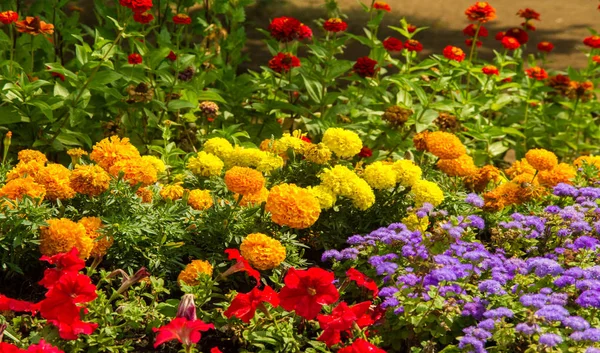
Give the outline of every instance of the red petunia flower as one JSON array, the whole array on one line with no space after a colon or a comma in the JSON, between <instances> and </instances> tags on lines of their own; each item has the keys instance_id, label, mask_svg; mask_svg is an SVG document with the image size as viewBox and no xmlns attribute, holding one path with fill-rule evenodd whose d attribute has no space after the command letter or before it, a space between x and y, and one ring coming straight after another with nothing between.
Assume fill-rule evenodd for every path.
<instances>
[{"instance_id":1,"label":"red petunia flower","mask_svg":"<svg viewBox=\"0 0 600 353\"><path fill-rule=\"evenodd\" d=\"M308 40L312 39L313 35L313 33L309 26L302 24L299 29L298 34L298 38L299 40L308 39Z\"/></svg>"},{"instance_id":2,"label":"red petunia flower","mask_svg":"<svg viewBox=\"0 0 600 353\"><path fill-rule=\"evenodd\" d=\"M476 28L475 24L470 24L463 29L463 33L465 36L474 37L476 33ZM478 37L487 37L489 34L488 29L481 25L479 30Z\"/></svg>"},{"instance_id":3,"label":"red petunia flower","mask_svg":"<svg viewBox=\"0 0 600 353\"><path fill-rule=\"evenodd\" d=\"M403 49L403 45L402 41L396 38L392 37L388 37L383 41L383 45L386 50L390 52L398 52L402 50Z\"/></svg>"},{"instance_id":4,"label":"red petunia flower","mask_svg":"<svg viewBox=\"0 0 600 353\"><path fill-rule=\"evenodd\" d=\"M0 342L0 352L5 353L23 353L27 351L22 350L15 346L11 344L3 342Z\"/></svg>"},{"instance_id":5,"label":"red petunia flower","mask_svg":"<svg viewBox=\"0 0 600 353\"><path fill-rule=\"evenodd\" d=\"M149 12L135 12L133 16L134 21L135 21L141 24L147 24L154 20L154 16Z\"/></svg>"},{"instance_id":6,"label":"red petunia flower","mask_svg":"<svg viewBox=\"0 0 600 353\"><path fill-rule=\"evenodd\" d=\"M40 259L41 261L45 261L52 265L55 265L55 268L47 269L45 270L43 279L38 283L48 289L50 289L60 278L60 277L69 272L77 273L85 267L85 261L79 258L79 252L77 248L73 247L68 253L60 253L51 257L43 255Z\"/></svg>"},{"instance_id":7,"label":"red petunia flower","mask_svg":"<svg viewBox=\"0 0 600 353\"><path fill-rule=\"evenodd\" d=\"M143 59L141 55L137 53L133 53L128 56L128 63L132 65L142 64Z\"/></svg>"},{"instance_id":8,"label":"red petunia flower","mask_svg":"<svg viewBox=\"0 0 600 353\"><path fill-rule=\"evenodd\" d=\"M514 37L504 36L506 37L502 38L501 43L504 47L505 48L510 50L514 50L520 47L520 44L517 39L513 38Z\"/></svg>"},{"instance_id":9,"label":"red petunia flower","mask_svg":"<svg viewBox=\"0 0 600 353\"><path fill-rule=\"evenodd\" d=\"M526 9L520 9L517 13L518 16L527 20L540 20L540 14L534 10L529 8L524 8Z\"/></svg>"},{"instance_id":10,"label":"red petunia flower","mask_svg":"<svg viewBox=\"0 0 600 353\"><path fill-rule=\"evenodd\" d=\"M288 72L294 67L300 67L301 65L300 61L297 57L290 53L279 53L271 59L268 64L271 69L278 73Z\"/></svg>"},{"instance_id":11,"label":"red petunia flower","mask_svg":"<svg viewBox=\"0 0 600 353\"><path fill-rule=\"evenodd\" d=\"M30 302L14 299L9 298L1 294L0 295L0 312L4 311L25 312L35 313L37 310L36 304Z\"/></svg>"},{"instance_id":12,"label":"red petunia flower","mask_svg":"<svg viewBox=\"0 0 600 353\"><path fill-rule=\"evenodd\" d=\"M371 77L375 75L376 69L377 61L373 60L368 57L362 57L357 59L357 60L353 67L354 71L361 77Z\"/></svg>"},{"instance_id":13,"label":"red petunia flower","mask_svg":"<svg viewBox=\"0 0 600 353\"><path fill-rule=\"evenodd\" d=\"M465 59L466 55L463 50L457 47L451 46L449 45L444 48L443 53L444 57L445 57L450 60L453 60L459 62L463 61Z\"/></svg>"},{"instance_id":14,"label":"red petunia flower","mask_svg":"<svg viewBox=\"0 0 600 353\"><path fill-rule=\"evenodd\" d=\"M374 9L383 11L390 12L391 10L391 8L388 3L381 1L376 1L373 5L373 7Z\"/></svg>"},{"instance_id":15,"label":"red petunia flower","mask_svg":"<svg viewBox=\"0 0 600 353\"><path fill-rule=\"evenodd\" d=\"M228 318L234 316L247 323L254 317L257 309L265 311L264 302L270 303L274 307L279 306L279 298L276 292L270 286L265 286L264 290L259 290L258 287L253 288L249 293L238 293L231 303L229 307L223 314Z\"/></svg>"},{"instance_id":16,"label":"red petunia flower","mask_svg":"<svg viewBox=\"0 0 600 353\"><path fill-rule=\"evenodd\" d=\"M326 31L331 32L341 32L346 30L348 26L346 22L339 18L331 18L324 22L323 27Z\"/></svg>"},{"instance_id":17,"label":"red petunia flower","mask_svg":"<svg viewBox=\"0 0 600 353\"><path fill-rule=\"evenodd\" d=\"M166 58L171 61L176 61L177 59L177 55L172 51L171 50L169 54L168 54Z\"/></svg>"},{"instance_id":18,"label":"red petunia flower","mask_svg":"<svg viewBox=\"0 0 600 353\"><path fill-rule=\"evenodd\" d=\"M281 290L279 294L280 304L285 310L290 311L295 310L296 314L308 320L316 318L323 305L329 305L335 303L339 298L339 292L333 283L334 279L333 273L319 268L311 268L307 270L297 270L291 267L284 279L285 286Z\"/></svg>"},{"instance_id":19,"label":"red petunia flower","mask_svg":"<svg viewBox=\"0 0 600 353\"><path fill-rule=\"evenodd\" d=\"M291 17L286 17L284 16L273 19L268 28L271 34L271 36L280 42L289 42L299 37L300 28L303 24L298 20Z\"/></svg>"},{"instance_id":20,"label":"red petunia flower","mask_svg":"<svg viewBox=\"0 0 600 353\"><path fill-rule=\"evenodd\" d=\"M372 150L368 147L367 146L363 146L360 151L358 155L362 158L368 158L372 156Z\"/></svg>"},{"instance_id":21,"label":"red petunia flower","mask_svg":"<svg viewBox=\"0 0 600 353\"><path fill-rule=\"evenodd\" d=\"M594 48L600 48L600 36L596 35L594 35L592 36L586 37L583 41L584 44L589 47Z\"/></svg>"},{"instance_id":22,"label":"red petunia flower","mask_svg":"<svg viewBox=\"0 0 600 353\"><path fill-rule=\"evenodd\" d=\"M119 1L122 6L130 8L133 12L145 12L151 9L153 6L152 0L119 0Z\"/></svg>"},{"instance_id":23,"label":"red petunia flower","mask_svg":"<svg viewBox=\"0 0 600 353\"><path fill-rule=\"evenodd\" d=\"M352 345L344 347L337 352L339 353L387 353L381 349L367 341L363 339L356 339Z\"/></svg>"},{"instance_id":24,"label":"red petunia flower","mask_svg":"<svg viewBox=\"0 0 600 353\"><path fill-rule=\"evenodd\" d=\"M225 252L228 256L228 260L235 260L238 262L232 266L220 276L225 277L231 274L242 271L247 272L249 276L253 277L257 282L257 284L260 283L260 273L250 265L248 261L244 258L240 254L239 250L235 249L226 249Z\"/></svg>"},{"instance_id":25,"label":"red petunia flower","mask_svg":"<svg viewBox=\"0 0 600 353\"><path fill-rule=\"evenodd\" d=\"M17 21L19 17L17 12L9 10L8 11L0 12L0 22L7 25L13 23Z\"/></svg>"},{"instance_id":26,"label":"red petunia flower","mask_svg":"<svg viewBox=\"0 0 600 353\"><path fill-rule=\"evenodd\" d=\"M374 298L377 296L379 291L377 285L374 280L354 268L351 268L346 272L347 278L355 282L359 286L367 289L372 292Z\"/></svg>"},{"instance_id":27,"label":"red petunia flower","mask_svg":"<svg viewBox=\"0 0 600 353\"><path fill-rule=\"evenodd\" d=\"M552 51L554 49L554 45L551 42L545 41L538 43L537 48L539 51L548 53Z\"/></svg>"},{"instance_id":28,"label":"red petunia flower","mask_svg":"<svg viewBox=\"0 0 600 353\"><path fill-rule=\"evenodd\" d=\"M423 46L419 41L412 39L410 39L405 42L404 47L407 51L413 52L421 52L423 48Z\"/></svg>"},{"instance_id":29,"label":"red petunia flower","mask_svg":"<svg viewBox=\"0 0 600 353\"><path fill-rule=\"evenodd\" d=\"M26 351L26 352L31 353L64 353L63 351L58 348L46 343L44 339L41 339L38 344L30 345ZM5 352L2 350L0 350L0 352Z\"/></svg>"},{"instance_id":30,"label":"red petunia flower","mask_svg":"<svg viewBox=\"0 0 600 353\"><path fill-rule=\"evenodd\" d=\"M185 318L174 318L170 323L159 328L153 328L153 332L158 332L154 345L155 348L164 343L173 340L177 340L185 346L188 347L198 342L201 338L201 331L206 331L210 329L214 329L214 325L210 323L206 323L201 320L188 320Z\"/></svg>"},{"instance_id":31,"label":"red petunia flower","mask_svg":"<svg viewBox=\"0 0 600 353\"><path fill-rule=\"evenodd\" d=\"M212 349L211 347L210 353L222 353L222 351L217 347L213 347Z\"/></svg>"},{"instance_id":32,"label":"red petunia flower","mask_svg":"<svg viewBox=\"0 0 600 353\"><path fill-rule=\"evenodd\" d=\"M349 306L344 302L339 303L332 311L331 315L318 315L317 319L320 326L323 330L322 334L318 338L319 341L323 341L328 346L332 346L340 342L341 338L341 333L344 332L352 336L351 327L352 329L354 323L367 314L371 305L371 301L367 301L351 306Z\"/></svg>"},{"instance_id":33,"label":"red petunia flower","mask_svg":"<svg viewBox=\"0 0 600 353\"><path fill-rule=\"evenodd\" d=\"M496 66L492 65L487 65L482 68L482 72L486 75L490 76L491 75L499 75L499 71Z\"/></svg>"},{"instance_id":34,"label":"red petunia flower","mask_svg":"<svg viewBox=\"0 0 600 353\"><path fill-rule=\"evenodd\" d=\"M467 39L465 41L466 46L471 47L473 43L473 39L471 38ZM482 41L478 40L477 39L476 46L477 47L481 47L482 45Z\"/></svg>"},{"instance_id":35,"label":"red petunia flower","mask_svg":"<svg viewBox=\"0 0 600 353\"><path fill-rule=\"evenodd\" d=\"M536 66L532 68L525 70L526 73L530 78L538 80L543 80L547 78L548 76L547 72L542 68Z\"/></svg>"},{"instance_id":36,"label":"red petunia flower","mask_svg":"<svg viewBox=\"0 0 600 353\"><path fill-rule=\"evenodd\" d=\"M516 27L508 30L503 35L511 37L515 38L522 45L527 43L529 39L529 36L526 31L520 28Z\"/></svg>"},{"instance_id":37,"label":"red petunia flower","mask_svg":"<svg viewBox=\"0 0 600 353\"><path fill-rule=\"evenodd\" d=\"M469 20L473 21L477 21L483 23L490 21L496 18L496 10L490 5L486 2L480 1L482 2L478 2L466 9L465 14Z\"/></svg>"},{"instance_id":38,"label":"red petunia flower","mask_svg":"<svg viewBox=\"0 0 600 353\"><path fill-rule=\"evenodd\" d=\"M409 24L407 26L407 31L410 33L414 33L417 29L417 27L415 25Z\"/></svg>"},{"instance_id":39,"label":"red petunia flower","mask_svg":"<svg viewBox=\"0 0 600 353\"><path fill-rule=\"evenodd\" d=\"M179 13L179 14L174 15L172 19L175 24L182 25L187 25L191 24L191 17L186 14Z\"/></svg>"}]
</instances>

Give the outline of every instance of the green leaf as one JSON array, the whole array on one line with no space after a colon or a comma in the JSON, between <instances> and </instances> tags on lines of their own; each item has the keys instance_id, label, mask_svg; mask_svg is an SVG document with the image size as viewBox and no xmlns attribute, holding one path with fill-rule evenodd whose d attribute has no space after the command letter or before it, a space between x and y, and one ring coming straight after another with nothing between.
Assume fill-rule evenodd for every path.
<instances>
[{"instance_id":1,"label":"green leaf","mask_svg":"<svg viewBox=\"0 0 600 353\"><path fill-rule=\"evenodd\" d=\"M90 86L95 87L100 86L104 86L110 83L116 82L117 81L124 76L115 71L109 70L105 70L103 71L99 71L93 78L90 83Z\"/></svg>"},{"instance_id":2,"label":"green leaf","mask_svg":"<svg viewBox=\"0 0 600 353\"><path fill-rule=\"evenodd\" d=\"M182 109L195 108L198 106L197 105L187 101L181 100L172 100L174 101L170 101L167 105L167 109L170 111L176 111Z\"/></svg>"},{"instance_id":3,"label":"green leaf","mask_svg":"<svg viewBox=\"0 0 600 353\"><path fill-rule=\"evenodd\" d=\"M301 74L301 76L303 79L307 92L311 99L315 101L316 103L320 103L322 99L322 97L323 87L321 83L315 80L311 80L306 77L305 75Z\"/></svg>"},{"instance_id":4,"label":"green leaf","mask_svg":"<svg viewBox=\"0 0 600 353\"><path fill-rule=\"evenodd\" d=\"M223 103L227 103L222 97L221 95L213 91L200 91L197 95L197 99L200 101L214 101Z\"/></svg>"},{"instance_id":5,"label":"green leaf","mask_svg":"<svg viewBox=\"0 0 600 353\"><path fill-rule=\"evenodd\" d=\"M69 91L64 87L57 82L54 87L54 96L65 97L66 97L69 95Z\"/></svg>"}]
</instances>

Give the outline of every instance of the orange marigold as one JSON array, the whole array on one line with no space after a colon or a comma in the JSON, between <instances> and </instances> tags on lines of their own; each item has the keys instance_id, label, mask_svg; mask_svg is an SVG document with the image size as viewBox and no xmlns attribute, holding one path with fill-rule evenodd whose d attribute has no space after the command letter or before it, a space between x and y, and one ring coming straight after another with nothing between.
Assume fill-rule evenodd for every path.
<instances>
[{"instance_id":1,"label":"orange marigold","mask_svg":"<svg viewBox=\"0 0 600 353\"><path fill-rule=\"evenodd\" d=\"M484 210L489 211L498 211L508 206L521 203L522 199L521 195L523 190L517 183L513 182L508 182L500 185L496 188L488 192L483 195L485 204L484 205Z\"/></svg>"},{"instance_id":2,"label":"orange marigold","mask_svg":"<svg viewBox=\"0 0 600 353\"><path fill-rule=\"evenodd\" d=\"M483 192L491 181L498 183L501 179L501 173L499 169L492 165L486 165L478 170L476 173L469 176L464 179L465 186L470 190L478 192Z\"/></svg>"},{"instance_id":3,"label":"orange marigold","mask_svg":"<svg viewBox=\"0 0 600 353\"><path fill-rule=\"evenodd\" d=\"M320 215L321 210L319 201L314 196L311 192L294 184L281 184L272 188L269 193L266 204L265 210L271 213L271 218L273 222L279 225L297 229L302 229L310 227L316 222Z\"/></svg>"},{"instance_id":4,"label":"orange marigold","mask_svg":"<svg viewBox=\"0 0 600 353\"><path fill-rule=\"evenodd\" d=\"M544 149L532 149L526 153L525 157L528 163L534 168L539 171L546 170L550 170L557 166L558 162L557 156L553 153Z\"/></svg>"},{"instance_id":5,"label":"orange marigold","mask_svg":"<svg viewBox=\"0 0 600 353\"><path fill-rule=\"evenodd\" d=\"M154 163L148 159L140 158L133 158L131 159L124 159L116 161L110 168L109 173L116 177L121 173L123 173L123 178L129 182L133 186L140 184L144 186L150 185L156 182L158 178L157 176L158 172Z\"/></svg>"},{"instance_id":6,"label":"orange marigold","mask_svg":"<svg viewBox=\"0 0 600 353\"><path fill-rule=\"evenodd\" d=\"M43 164L47 162L48 161L46 156L42 153L38 151L34 150L27 149L19 152L18 153L18 160L24 163L29 163L27 162L35 161L39 162Z\"/></svg>"},{"instance_id":7,"label":"orange marigold","mask_svg":"<svg viewBox=\"0 0 600 353\"><path fill-rule=\"evenodd\" d=\"M136 192L136 195L140 197L141 198L143 203L151 203L153 199L153 192L147 187L143 188L139 188Z\"/></svg>"},{"instance_id":8,"label":"orange marigold","mask_svg":"<svg viewBox=\"0 0 600 353\"><path fill-rule=\"evenodd\" d=\"M75 246L79 251L79 257L83 259L88 258L94 246L93 240L87 235L85 227L81 224L76 223L65 218L53 219L47 221L48 226L40 228L40 250L43 255L52 256L61 253L69 252Z\"/></svg>"},{"instance_id":9,"label":"orange marigold","mask_svg":"<svg viewBox=\"0 0 600 353\"><path fill-rule=\"evenodd\" d=\"M35 199L43 199L46 193L44 186L37 184L33 178L28 176L23 178L14 179L5 184L0 190L0 198L5 197L12 200L19 200L26 196Z\"/></svg>"},{"instance_id":10,"label":"orange marigold","mask_svg":"<svg viewBox=\"0 0 600 353\"><path fill-rule=\"evenodd\" d=\"M426 138L426 145L429 152L441 159L455 159L466 153L466 148L457 136L451 133L441 131L437 131L428 134Z\"/></svg>"},{"instance_id":11,"label":"orange marigold","mask_svg":"<svg viewBox=\"0 0 600 353\"><path fill-rule=\"evenodd\" d=\"M90 155L90 159L94 161L103 168L108 171L118 160L139 159L140 157L139 151L130 143L128 138L121 139L117 136L112 136L102 140L95 145L94 146Z\"/></svg>"},{"instance_id":12,"label":"orange marigold","mask_svg":"<svg viewBox=\"0 0 600 353\"><path fill-rule=\"evenodd\" d=\"M192 207L193 209L198 210L205 210L213 206L214 202L209 190L204 190L196 189L189 192L188 201L188 205Z\"/></svg>"},{"instance_id":13,"label":"orange marigold","mask_svg":"<svg viewBox=\"0 0 600 353\"><path fill-rule=\"evenodd\" d=\"M20 162L6 174L6 179L11 180L27 176L35 177L38 171L44 168L45 162L41 162L36 160L32 160L28 162Z\"/></svg>"},{"instance_id":14,"label":"orange marigold","mask_svg":"<svg viewBox=\"0 0 600 353\"><path fill-rule=\"evenodd\" d=\"M46 195L46 199L51 200L55 200L60 199L60 200L73 198L77 192L70 186L70 179L71 171L62 165L58 164L49 164L38 172L34 178L37 183L44 186L47 192Z\"/></svg>"},{"instance_id":15,"label":"orange marigold","mask_svg":"<svg viewBox=\"0 0 600 353\"><path fill-rule=\"evenodd\" d=\"M505 170L505 173L509 176L507 177L513 178L519 175L524 174L529 174L534 175L536 171L528 162L526 159L522 159L514 162L513 163L509 168Z\"/></svg>"},{"instance_id":16,"label":"orange marigold","mask_svg":"<svg viewBox=\"0 0 600 353\"><path fill-rule=\"evenodd\" d=\"M591 155L587 156L581 156L576 159L573 163L576 167L581 167L585 164L595 166L595 167L600 169L600 156L596 156Z\"/></svg>"},{"instance_id":17,"label":"orange marigold","mask_svg":"<svg viewBox=\"0 0 600 353\"><path fill-rule=\"evenodd\" d=\"M91 257L99 258L105 255L110 247L112 246L114 239L111 237L103 234L98 231L102 228L102 220L97 217L84 217L77 222L82 225L83 225L86 231L87 236L93 241L93 247L90 253Z\"/></svg>"},{"instance_id":18,"label":"orange marigold","mask_svg":"<svg viewBox=\"0 0 600 353\"><path fill-rule=\"evenodd\" d=\"M240 201L239 200L239 205L243 207L252 207L260 204L266 201L270 191L263 187L260 191L256 193L243 195ZM240 194L234 194L234 200L238 200Z\"/></svg>"},{"instance_id":19,"label":"orange marigold","mask_svg":"<svg viewBox=\"0 0 600 353\"><path fill-rule=\"evenodd\" d=\"M226 172L224 178L226 186L231 191L243 195L250 194L254 194L260 191L265 186L265 179L262 173L247 167L241 167L235 166Z\"/></svg>"},{"instance_id":20,"label":"orange marigold","mask_svg":"<svg viewBox=\"0 0 600 353\"><path fill-rule=\"evenodd\" d=\"M96 165L77 165L70 175L70 185L76 192L90 196L97 196L109 189L109 184L111 179L109 174L102 168Z\"/></svg>"},{"instance_id":21,"label":"orange marigold","mask_svg":"<svg viewBox=\"0 0 600 353\"><path fill-rule=\"evenodd\" d=\"M194 260L189 264L187 265L183 271L179 274L178 279L178 283L182 282L188 285L192 286L200 284L198 278L202 275L212 276L213 271L213 267L209 262L202 260Z\"/></svg>"},{"instance_id":22,"label":"orange marigold","mask_svg":"<svg viewBox=\"0 0 600 353\"><path fill-rule=\"evenodd\" d=\"M472 157L465 154L455 159L442 159L437 162L437 165L440 170L449 176L453 176L464 177L472 175L477 172L477 168L474 162Z\"/></svg>"},{"instance_id":23,"label":"orange marigold","mask_svg":"<svg viewBox=\"0 0 600 353\"><path fill-rule=\"evenodd\" d=\"M182 198L184 193L184 189L181 182L176 183L164 186L160 192L160 195L163 199L172 200L172 201L181 199Z\"/></svg>"},{"instance_id":24,"label":"orange marigold","mask_svg":"<svg viewBox=\"0 0 600 353\"><path fill-rule=\"evenodd\" d=\"M568 164L564 163L557 164L557 166L550 170L544 170L539 172L538 176L540 184L549 187L553 187L560 183L572 184L572 180L576 177L577 170L572 166Z\"/></svg>"},{"instance_id":25,"label":"orange marigold","mask_svg":"<svg viewBox=\"0 0 600 353\"><path fill-rule=\"evenodd\" d=\"M271 238L264 234L260 233L251 233L242 242L240 246L240 251L243 258L247 259L250 264L255 268L259 270L270 270L280 265L286 258L286 249L278 240Z\"/></svg>"}]
</instances>

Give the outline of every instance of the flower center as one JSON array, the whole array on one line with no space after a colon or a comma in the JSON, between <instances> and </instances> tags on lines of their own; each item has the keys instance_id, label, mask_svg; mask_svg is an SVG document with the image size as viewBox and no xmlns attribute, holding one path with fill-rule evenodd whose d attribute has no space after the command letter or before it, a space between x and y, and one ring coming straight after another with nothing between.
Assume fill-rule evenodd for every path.
<instances>
[{"instance_id":1,"label":"flower center","mask_svg":"<svg viewBox=\"0 0 600 353\"><path fill-rule=\"evenodd\" d=\"M314 288L310 287L308 289L307 287L307 292L312 296L316 295L317 293L317 292Z\"/></svg>"}]
</instances>

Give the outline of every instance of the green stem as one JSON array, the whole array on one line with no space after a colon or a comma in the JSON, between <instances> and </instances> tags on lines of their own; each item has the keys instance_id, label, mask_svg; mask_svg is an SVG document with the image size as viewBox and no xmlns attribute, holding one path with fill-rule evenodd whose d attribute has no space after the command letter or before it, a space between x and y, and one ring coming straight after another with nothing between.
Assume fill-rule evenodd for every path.
<instances>
[{"instance_id":1,"label":"green stem","mask_svg":"<svg viewBox=\"0 0 600 353\"><path fill-rule=\"evenodd\" d=\"M528 90L527 97L525 101L525 105L524 120L523 125L524 131L527 131L527 127L529 111L529 102L528 102L531 96L533 86L530 78L527 78L528 84ZM527 138L525 135L524 140L524 145L523 143L525 153L527 150Z\"/></svg>"},{"instance_id":2,"label":"green stem","mask_svg":"<svg viewBox=\"0 0 600 353\"><path fill-rule=\"evenodd\" d=\"M473 56L476 51L476 45L478 37L481 27L481 23L478 23L476 29L475 35L473 38L473 43L472 41L471 48L469 58L469 69L467 75L466 90L468 94L471 72Z\"/></svg>"},{"instance_id":3,"label":"green stem","mask_svg":"<svg viewBox=\"0 0 600 353\"><path fill-rule=\"evenodd\" d=\"M34 52L35 54L34 47L34 40L35 38L32 34L31 39L31 69L30 74L33 75L34 69Z\"/></svg>"},{"instance_id":4,"label":"green stem","mask_svg":"<svg viewBox=\"0 0 600 353\"><path fill-rule=\"evenodd\" d=\"M13 70L13 64L15 51L16 45L16 37L13 30L13 25L9 26L9 32L11 44L10 55L9 72L9 74L12 78Z\"/></svg>"}]
</instances>

